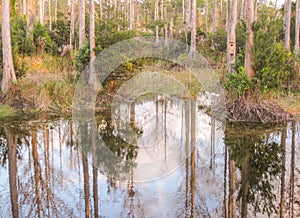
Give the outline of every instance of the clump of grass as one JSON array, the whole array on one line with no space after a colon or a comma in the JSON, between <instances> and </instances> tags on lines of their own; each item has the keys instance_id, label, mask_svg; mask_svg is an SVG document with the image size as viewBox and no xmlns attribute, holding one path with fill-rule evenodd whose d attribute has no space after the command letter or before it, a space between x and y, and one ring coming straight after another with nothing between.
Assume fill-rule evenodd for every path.
<instances>
[{"instance_id":1,"label":"clump of grass","mask_svg":"<svg viewBox=\"0 0 300 218\"><path fill-rule=\"evenodd\" d=\"M0 104L0 119L1 119L14 116L15 114L16 116L16 112L15 109L9 106L8 105Z\"/></svg>"}]
</instances>

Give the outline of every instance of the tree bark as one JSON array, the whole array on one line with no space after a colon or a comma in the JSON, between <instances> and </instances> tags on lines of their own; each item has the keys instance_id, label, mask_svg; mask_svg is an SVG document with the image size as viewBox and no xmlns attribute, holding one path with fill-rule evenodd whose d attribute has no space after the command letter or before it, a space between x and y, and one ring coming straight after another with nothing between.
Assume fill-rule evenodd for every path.
<instances>
[{"instance_id":1,"label":"tree bark","mask_svg":"<svg viewBox=\"0 0 300 218\"><path fill-rule=\"evenodd\" d=\"M51 32L52 30L52 17L51 4L51 0L48 0L48 5L49 19L49 28Z\"/></svg>"},{"instance_id":2,"label":"tree bark","mask_svg":"<svg viewBox=\"0 0 300 218\"><path fill-rule=\"evenodd\" d=\"M290 51L290 34L291 18L291 0L286 0L285 5L285 12L284 21L285 37L285 41L284 39L285 44L285 48L289 51Z\"/></svg>"},{"instance_id":3,"label":"tree bark","mask_svg":"<svg viewBox=\"0 0 300 218\"><path fill-rule=\"evenodd\" d=\"M253 43L254 33L252 29L252 25L254 20L254 1L252 0L246 0L247 2L246 7L247 5L246 22L246 30L248 34L247 33L246 41L246 45L245 56L244 67L247 74L250 80L252 80L254 77L254 71L252 63L252 55Z\"/></svg>"},{"instance_id":4,"label":"tree bark","mask_svg":"<svg viewBox=\"0 0 300 218\"><path fill-rule=\"evenodd\" d=\"M100 14L99 15L101 21L103 18L103 11L102 4L102 0L99 0L99 12Z\"/></svg>"},{"instance_id":5,"label":"tree bark","mask_svg":"<svg viewBox=\"0 0 300 218\"><path fill-rule=\"evenodd\" d=\"M192 6L191 3L192 5L191 1L193 0L185 0L185 25L186 29L190 29L191 27L191 10Z\"/></svg>"},{"instance_id":6,"label":"tree bark","mask_svg":"<svg viewBox=\"0 0 300 218\"><path fill-rule=\"evenodd\" d=\"M86 40L85 29L85 0L80 0L80 4L79 21L79 48L81 48L84 44Z\"/></svg>"},{"instance_id":7,"label":"tree bark","mask_svg":"<svg viewBox=\"0 0 300 218\"><path fill-rule=\"evenodd\" d=\"M227 40L227 72L232 72L233 70L232 65L235 63L236 59L236 34L237 14L237 0L232 0L232 8L229 4L229 8L232 10L228 12L228 21Z\"/></svg>"},{"instance_id":8,"label":"tree bark","mask_svg":"<svg viewBox=\"0 0 300 218\"><path fill-rule=\"evenodd\" d=\"M9 0L2 0L2 44L3 64L3 74L1 86L1 90L5 93L8 91L10 82L16 83L17 81L14 69L13 61L11 44L10 23L10 9Z\"/></svg>"},{"instance_id":9,"label":"tree bark","mask_svg":"<svg viewBox=\"0 0 300 218\"><path fill-rule=\"evenodd\" d=\"M298 54L300 49L299 42L299 38L300 24L299 26L300 22L300 0L296 0L296 10L295 27L295 46L294 51L297 55Z\"/></svg>"},{"instance_id":10,"label":"tree bark","mask_svg":"<svg viewBox=\"0 0 300 218\"><path fill-rule=\"evenodd\" d=\"M54 20L56 24L57 22L57 18L58 4L58 0L55 0L55 4L54 13Z\"/></svg>"},{"instance_id":11,"label":"tree bark","mask_svg":"<svg viewBox=\"0 0 300 218\"><path fill-rule=\"evenodd\" d=\"M196 0L191 0L192 6L192 11L191 22L192 26L191 33L191 45L190 52L195 52L196 50L196 25L197 15Z\"/></svg>"},{"instance_id":12,"label":"tree bark","mask_svg":"<svg viewBox=\"0 0 300 218\"><path fill-rule=\"evenodd\" d=\"M26 34L27 38L32 38L32 31L34 27L35 21L35 1L33 0L27 0L27 21Z\"/></svg>"},{"instance_id":13,"label":"tree bark","mask_svg":"<svg viewBox=\"0 0 300 218\"><path fill-rule=\"evenodd\" d=\"M44 10L45 6L44 8L45 4L45 1L43 0L39 0L39 21L43 26L44 24Z\"/></svg>"},{"instance_id":14,"label":"tree bark","mask_svg":"<svg viewBox=\"0 0 300 218\"><path fill-rule=\"evenodd\" d=\"M130 12L129 19L130 17L130 22L129 29L132 30L134 29L135 15L134 9L135 5L135 0L130 0L130 10L129 14Z\"/></svg>"},{"instance_id":15,"label":"tree bark","mask_svg":"<svg viewBox=\"0 0 300 218\"><path fill-rule=\"evenodd\" d=\"M73 0L71 0L71 9L70 24L70 38L69 45L71 49L73 46L73 41L75 30L75 16L74 9L75 1Z\"/></svg>"}]
</instances>

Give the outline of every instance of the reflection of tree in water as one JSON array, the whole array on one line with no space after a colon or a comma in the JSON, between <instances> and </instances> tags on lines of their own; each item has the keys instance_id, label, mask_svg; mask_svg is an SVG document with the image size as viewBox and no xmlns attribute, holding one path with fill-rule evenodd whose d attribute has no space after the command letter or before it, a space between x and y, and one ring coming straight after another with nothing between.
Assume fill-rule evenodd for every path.
<instances>
[{"instance_id":1,"label":"reflection of tree in water","mask_svg":"<svg viewBox=\"0 0 300 218\"><path fill-rule=\"evenodd\" d=\"M242 200L242 217L247 217L247 204L251 204L254 209L254 213L266 213L269 215L275 212L276 210L275 204L276 196L273 191L274 186L271 182L276 178L278 178L283 169L282 157L284 152L282 146L271 139L271 135L277 129L265 127L258 128L256 125L254 129L250 126L234 124L236 125L227 125L225 131L225 143L229 150L230 158L231 160L235 161L236 165L241 171L241 180L239 185L238 200Z\"/></svg>"}]
</instances>

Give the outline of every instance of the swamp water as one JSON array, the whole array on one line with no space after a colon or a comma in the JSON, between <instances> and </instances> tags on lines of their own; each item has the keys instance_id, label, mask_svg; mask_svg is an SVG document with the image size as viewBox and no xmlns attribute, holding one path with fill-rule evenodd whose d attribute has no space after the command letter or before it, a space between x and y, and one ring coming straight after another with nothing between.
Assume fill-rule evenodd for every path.
<instances>
[{"instance_id":1,"label":"swamp water","mask_svg":"<svg viewBox=\"0 0 300 218\"><path fill-rule=\"evenodd\" d=\"M0 217L90 217L98 215L98 217L253 217L300 217L300 123L295 122L274 126L235 124L223 124L211 117L202 109L185 99L158 96L152 99L136 102L131 108L122 105L114 112L118 115L112 120L109 113L97 116L97 135L113 153L132 164L114 164L115 172L110 172L113 160L100 158L96 160L102 149L91 147L82 149L82 140L78 140L78 134L83 134L86 139L92 138L88 122L85 126L78 125L71 119L42 119L19 122L4 122L0 124ZM158 177L145 181L135 182L141 172L137 170L139 164L151 164L161 160L160 168L153 173ZM127 138L122 133L125 124L122 117L131 122L130 126L136 137L133 143L126 143ZM171 160L175 155L181 164L175 166ZM127 180L119 180L111 175L121 176L122 172Z\"/></svg>"}]
</instances>

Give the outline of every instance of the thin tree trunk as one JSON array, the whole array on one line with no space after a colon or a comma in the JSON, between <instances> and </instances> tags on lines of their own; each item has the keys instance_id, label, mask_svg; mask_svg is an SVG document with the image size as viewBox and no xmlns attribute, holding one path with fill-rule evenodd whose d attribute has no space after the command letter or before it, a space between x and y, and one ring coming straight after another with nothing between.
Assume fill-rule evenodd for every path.
<instances>
[{"instance_id":1,"label":"thin tree trunk","mask_svg":"<svg viewBox=\"0 0 300 218\"><path fill-rule=\"evenodd\" d=\"M169 32L169 38L172 39L173 39L174 35L173 37L174 33L174 22L173 18L171 18L170 25L170 32L169 30L170 34Z\"/></svg>"},{"instance_id":2,"label":"thin tree trunk","mask_svg":"<svg viewBox=\"0 0 300 218\"><path fill-rule=\"evenodd\" d=\"M12 54L11 42L10 25L10 11L9 0L2 0L2 46L3 62L2 60L3 66L3 73L1 86L1 90L5 93L9 88L9 83L11 82L16 83L17 81L14 69Z\"/></svg>"},{"instance_id":3,"label":"thin tree trunk","mask_svg":"<svg viewBox=\"0 0 300 218\"><path fill-rule=\"evenodd\" d=\"M191 27L191 13L192 7L191 3L192 5L191 1L193 0L185 0L185 25L186 29L190 29Z\"/></svg>"},{"instance_id":4,"label":"thin tree trunk","mask_svg":"<svg viewBox=\"0 0 300 218\"><path fill-rule=\"evenodd\" d=\"M196 25L197 15L196 0L191 0L192 6L192 15L191 22L192 26L191 35L191 45L190 52L195 52L196 50Z\"/></svg>"},{"instance_id":5,"label":"thin tree trunk","mask_svg":"<svg viewBox=\"0 0 300 218\"><path fill-rule=\"evenodd\" d=\"M291 4L292 4L291 0L286 0L285 5L285 12L284 21L285 37L285 41L284 39L285 45L285 47L289 52L290 48L290 34L291 18Z\"/></svg>"},{"instance_id":6,"label":"thin tree trunk","mask_svg":"<svg viewBox=\"0 0 300 218\"><path fill-rule=\"evenodd\" d=\"M157 22L158 20L158 15L159 17L158 12L158 0L155 0L154 11L154 21ZM156 23L155 28L155 39L157 43L158 40L158 30L159 32L158 27L158 26Z\"/></svg>"},{"instance_id":7,"label":"thin tree trunk","mask_svg":"<svg viewBox=\"0 0 300 218\"><path fill-rule=\"evenodd\" d=\"M130 22L129 29L132 30L134 29L135 15L134 9L135 5L135 0L130 0L130 12L129 10L130 16L129 14Z\"/></svg>"},{"instance_id":8,"label":"thin tree trunk","mask_svg":"<svg viewBox=\"0 0 300 218\"><path fill-rule=\"evenodd\" d=\"M18 218L19 216L18 194L17 187L17 136L13 135L6 126L4 129L7 141L8 151L8 158L9 178L10 193L12 214L14 218Z\"/></svg>"},{"instance_id":9,"label":"thin tree trunk","mask_svg":"<svg viewBox=\"0 0 300 218\"><path fill-rule=\"evenodd\" d=\"M246 71L249 78L251 81L254 77L254 71L252 63L252 53L253 43L254 33L252 29L252 25L254 20L254 4L253 0L244 0L247 1L246 7L247 5L246 22L246 30L248 34L247 33L246 42L245 59L244 63L245 71Z\"/></svg>"},{"instance_id":10,"label":"thin tree trunk","mask_svg":"<svg viewBox=\"0 0 300 218\"><path fill-rule=\"evenodd\" d=\"M58 5L58 0L55 0L55 4L54 13L54 19L55 23L57 23L57 19Z\"/></svg>"},{"instance_id":11,"label":"thin tree trunk","mask_svg":"<svg viewBox=\"0 0 300 218\"><path fill-rule=\"evenodd\" d=\"M48 5L49 19L49 28L51 32L52 30L52 15L51 4L51 0L48 0Z\"/></svg>"},{"instance_id":12,"label":"thin tree trunk","mask_svg":"<svg viewBox=\"0 0 300 218\"><path fill-rule=\"evenodd\" d=\"M237 0L232 0L232 7L228 7L232 9L228 15L228 25L227 44L227 72L232 72L233 70L232 65L235 63L236 59L236 33L237 15Z\"/></svg>"},{"instance_id":13,"label":"thin tree trunk","mask_svg":"<svg viewBox=\"0 0 300 218\"><path fill-rule=\"evenodd\" d=\"M100 20L103 20L103 13L102 0L99 0L99 11L100 15L99 13Z\"/></svg>"},{"instance_id":14,"label":"thin tree trunk","mask_svg":"<svg viewBox=\"0 0 300 218\"><path fill-rule=\"evenodd\" d=\"M22 0L22 10L23 16L27 15L27 1L26 0Z\"/></svg>"},{"instance_id":15,"label":"thin tree trunk","mask_svg":"<svg viewBox=\"0 0 300 218\"><path fill-rule=\"evenodd\" d=\"M217 17L216 8L217 0L213 0L212 17L213 15L212 24L212 34L214 35L216 31L216 15Z\"/></svg>"},{"instance_id":16,"label":"thin tree trunk","mask_svg":"<svg viewBox=\"0 0 300 218\"><path fill-rule=\"evenodd\" d=\"M85 0L80 0L80 4L79 19L79 48L81 48L84 44L86 40L85 29Z\"/></svg>"},{"instance_id":17,"label":"thin tree trunk","mask_svg":"<svg viewBox=\"0 0 300 218\"><path fill-rule=\"evenodd\" d=\"M73 41L75 30L75 14L74 12L75 0L71 0L71 9L70 24L70 38L69 45L71 49L73 46Z\"/></svg>"},{"instance_id":18,"label":"thin tree trunk","mask_svg":"<svg viewBox=\"0 0 300 218\"><path fill-rule=\"evenodd\" d=\"M44 24L44 2L45 4L44 0L39 0L39 21L43 26Z\"/></svg>"},{"instance_id":19,"label":"thin tree trunk","mask_svg":"<svg viewBox=\"0 0 300 218\"><path fill-rule=\"evenodd\" d=\"M295 46L294 51L297 55L298 54L300 49L299 43L299 39L300 23L300 0L296 0L296 10L295 27Z\"/></svg>"}]
</instances>

